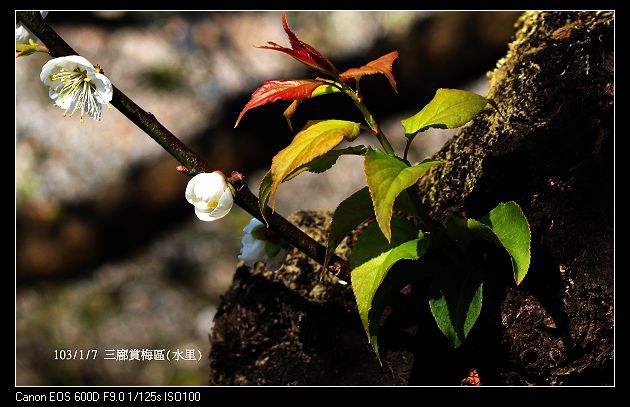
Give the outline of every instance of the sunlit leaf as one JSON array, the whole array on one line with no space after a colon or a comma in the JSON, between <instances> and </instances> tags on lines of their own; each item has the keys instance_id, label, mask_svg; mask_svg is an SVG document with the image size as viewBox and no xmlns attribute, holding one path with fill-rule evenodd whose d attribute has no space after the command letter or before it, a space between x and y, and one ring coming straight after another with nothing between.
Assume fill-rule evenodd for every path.
<instances>
[{"instance_id":1,"label":"sunlit leaf","mask_svg":"<svg viewBox=\"0 0 630 407\"><path fill-rule=\"evenodd\" d=\"M379 73L385 75L389 81L392 87L396 90L396 82L393 74L392 67L394 61L398 56L398 51L394 51L374 60L363 66L358 68L352 68L340 74L340 79L345 81L359 78L366 75L379 74Z\"/></svg>"},{"instance_id":2,"label":"sunlit leaf","mask_svg":"<svg viewBox=\"0 0 630 407\"><path fill-rule=\"evenodd\" d=\"M285 178L283 182L291 180L304 171L315 173L321 173L326 171L334 165L340 156L345 155L364 155L367 148L362 145L342 149L332 150L306 164L299 167L293 171Z\"/></svg>"},{"instance_id":3,"label":"sunlit leaf","mask_svg":"<svg viewBox=\"0 0 630 407\"><path fill-rule=\"evenodd\" d=\"M531 234L528 222L519 205L515 202L511 201L506 203L501 203L482 218L480 221L489 226L500 241L502 245L510 255L512 259L515 280L518 285L523 280L527 273L530 265L530 258Z\"/></svg>"},{"instance_id":4,"label":"sunlit leaf","mask_svg":"<svg viewBox=\"0 0 630 407\"><path fill-rule=\"evenodd\" d=\"M316 173L324 172L332 167L341 155L363 155L367 147L360 145L337 150L332 150L308 163L304 164L293 171L282 181L284 182L289 181L305 171ZM271 172L269 170L266 174L261 183L259 191L259 204L264 217L264 213L263 211L268 202L269 196L271 190L272 180ZM370 207L371 209L371 202L367 188L365 188ZM328 255L326 259L326 265L329 259Z\"/></svg>"},{"instance_id":5,"label":"sunlit leaf","mask_svg":"<svg viewBox=\"0 0 630 407\"><path fill-rule=\"evenodd\" d=\"M351 233L359 225L370 218L375 216L372 201L368 187L364 187L340 203L334 212L329 230L325 261L325 266L330 258L343 239ZM400 194L397 198L394 205L394 209L413 215L417 216L417 210L414 205L409 194L405 192ZM385 240L383 234L379 232L382 239ZM372 227L379 227L375 223Z\"/></svg>"},{"instance_id":6,"label":"sunlit leaf","mask_svg":"<svg viewBox=\"0 0 630 407\"><path fill-rule=\"evenodd\" d=\"M474 219L449 218L447 222L447 234L465 251L468 244L472 239L483 239L504 248L511 257L515 281L518 285L527 274L530 263L530 256L531 234L527 220L521 209L516 202L511 201L506 203L501 203L478 221Z\"/></svg>"},{"instance_id":7,"label":"sunlit leaf","mask_svg":"<svg viewBox=\"0 0 630 407\"><path fill-rule=\"evenodd\" d=\"M315 89L321 86L322 82L311 80L274 80L267 81L253 93L249 101L240 113L234 127L237 127L242 117L249 110L279 100L301 100L310 97Z\"/></svg>"},{"instance_id":8,"label":"sunlit leaf","mask_svg":"<svg viewBox=\"0 0 630 407\"><path fill-rule=\"evenodd\" d=\"M273 158L271 168L272 182L269 197L273 209L275 206L275 194L278 187L290 173L302 165L310 162L316 158L323 155L334 148L344 139L351 141L358 137L360 131L360 127L359 123L349 121L337 120L326 120L324 121L309 121L305 127L297 134L289 146L282 150Z\"/></svg>"},{"instance_id":9,"label":"sunlit leaf","mask_svg":"<svg viewBox=\"0 0 630 407\"><path fill-rule=\"evenodd\" d=\"M42 52L47 53L49 52L48 48L43 45L36 43L31 39L29 38L29 44L17 44L15 45L17 53L16 54L16 58L21 57L27 56L33 54L37 52Z\"/></svg>"},{"instance_id":10,"label":"sunlit leaf","mask_svg":"<svg viewBox=\"0 0 630 407\"><path fill-rule=\"evenodd\" d=\"M434 97L423 109L413 116L401 121L407 137L413 137L417 132L426 130L431 127L438 128L454 128L462 126L475 117L488 103L487 99L474 93L456 89L438 89Z\"/></svg>"},{"instance_id":11,"label":"sunlit leaf","mask_svg":"<svg viewBox=\"0 0 630 407\"><path fill-rule=\"evenodd\" d=\"M377 220L382 232L389 242L391 238L390 222L392 215L394 202L397 196L403 191L412 185L429 169L439 163L439 161L426 161L411 167L405 162L398 158L384 153L379 150L369 150L366 154L364 168L367 184L369 188L373 203Z\"/></svg>"},{"instance_id":12,"label":"sunlit leaf","mask_svg":"<svg viewBox=\"0 0 630 407\"><path fill-rule=\"evenodd\" d=\"M338 93L342 91L336 86L334 86L330 84L323 84L316 88L312 93L311 97L315 97L325 95L327 94Z\"/></svg>"},{"instance_id":13,"label":"sunlit leaf","mask_svg":"<svg viewBox=\"0 0 630 407\"><path fill-rule=\"evenodd\" d=\"M311 94L309 98L312 98L324 95L341 92L341 90L336 86L327 83L317 87ZM285 111L283 115L286 119L289 127L294 132L293 128L291 118L295 113L298 107L304 99L299 99L293 101ZM319 81L319 78L315 79Z\"/></svg>"}]
</instances>

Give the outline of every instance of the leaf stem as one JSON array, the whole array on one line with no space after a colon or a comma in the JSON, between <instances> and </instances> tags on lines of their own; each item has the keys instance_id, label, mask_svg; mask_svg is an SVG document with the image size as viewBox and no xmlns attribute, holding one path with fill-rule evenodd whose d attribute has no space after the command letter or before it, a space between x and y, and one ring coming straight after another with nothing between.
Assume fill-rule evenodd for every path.
<instances>
[{"instance_id":1,"label":"leaf stem","mask_svg":"<svg viewBox=\"0 0 630 407\"><path fill-rule=\"evenodd\" d=\"M214 169L209 163L203 160L156 119L154 115L144 110L118 89L114 86L112 105L159 144L188 170L188 175L192 175L202 172L209 172ZM271 228L283 237L287 241L323 266L325 260L326 248L283 217L277 213L272 213L270 208L266 207L266 218ZM17 18L47 46L51 56L58 57L78 54L44 21L39 12L27 11L16 11ZM244 177L239 173L235 172L227 179L235 189L234 202L254 217L264 222L258 203L258 199L249 189L244 181ZM350 272L349 263L335 255L329 263L327 269L345 281L350 281Z\"/></svg>"},{"instance_id":2,"label":"leaf stem","mask_svg":"<svg viewBox=\"0 0 630 407\"><path fill-rule=\"evenodd\" d=\"M406 160L407 160L409 150L412 143L417 134L416 132L413 136L409 137L407 137L405 149L403 158Z\"/></svg>"},{"instance_id":3,"label":"leaf stem","mask_svg":"<svg viewBox=\"0 0 630 407\"><path fill-rule=\"evenodd\" d=\"M380 129L372 115L357 93L351 87L340 81L341 88L352 100L357 108L361 111L367 123L374 133L376 137L386 153L395 157L395 151L385 135Z\"/></svg>"}]
</instances>

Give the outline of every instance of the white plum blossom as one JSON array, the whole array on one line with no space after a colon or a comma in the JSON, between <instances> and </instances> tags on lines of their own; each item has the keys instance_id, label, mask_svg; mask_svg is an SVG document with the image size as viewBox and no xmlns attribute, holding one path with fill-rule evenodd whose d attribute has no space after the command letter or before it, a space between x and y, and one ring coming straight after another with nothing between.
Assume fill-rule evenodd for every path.
<instances>
[{"instance_id":1,"label":"white plum blossom","mask_svg":"<svg viewBox=\"0 0 630 407\"><path fill-rule=\"evenodd\" d=\"M254 218L247 224L243 230L245 233L241 241L242 245L241 253L238 257L239 260L243 260L246 266L253 267L259 261L265 263L270 270L275 270L281 265L285 258L288 251L285 244L279 239L270 239L265 236L268 231L263 223Z\"/></svg>"},{"instance_id":2,"label":"white plum blossom","mask_svg":"<svg viewBox=\"0 0 630 407\"><path fill-rule=\"evenodd\" d=\"M188 182L185 194L187 201L195 206L195 213L200 220L205 221L213 221L221 218L227 215L233 205L233 197L232 192L227 183L224 175L218 171L211 173L201 173L196 175Z\"/></svg>"},{"instance_id":3,"label":"white plum blossom","mask_svg":"<svg viewBox=\"0 0 630 407\"><path fill-rule=\"evenodd\" d=\"M18 22L16 26L15 34L16 44L29 44L29 38L36 38L31 32L20 23ZM39 11L43 18L47 17L48 11Z\"/></svg>"},{"instance_id":4,"label":"white plum blossom","mask_svg":"<svg viewBox=\"0 0 630 407\"><path fill-rule=\"evenodd\" d=\"M44 84L49 87L49 96L55 101L55 105L65 110L64 115L71 115L76 111L80 111L80 120L82 123L85 112L96 121L101 120L102 105L108 105L113 95L113 87L111 81L101 73L101 68L96 68L86 59L80 56L73 55L53 59L47 62L42 68L40 78Z\"/></svg>"}]
</instances>

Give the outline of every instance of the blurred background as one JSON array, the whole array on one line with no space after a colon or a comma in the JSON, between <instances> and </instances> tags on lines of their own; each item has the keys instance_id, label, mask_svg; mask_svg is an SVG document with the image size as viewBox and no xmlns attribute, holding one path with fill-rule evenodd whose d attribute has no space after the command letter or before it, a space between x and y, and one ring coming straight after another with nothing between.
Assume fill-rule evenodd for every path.
<instances>
[{"instance_id":1,"label":"blurred background","mask_svg":"<svg viewBox=\"0 0 630 407\"><path fill-rule=\"evenodd\" d=\"M251 217L237 206L220 222L200 222L183 196L188 177L174 171L178 163L116 110L103 110L103 121L80 124L77 115L64 119L62 110L52 105L38 72L50 57L42 54L16 59L16 192L16 385L203 385L207 383L209 335L221 294L229 287L237 262L243 228ZM289 102L277 102L248 112L236 130L233 123L254 90L266 79L313 78L316 74L284 54L254 48L270 40L287 46L279 12L52 12L45 18L75 50L95 64L100 64L113 83L226 175L236 168L244 174L255 192L275 153L289 144L293 136L282 114ZM396 95L384 77L376 75L361 80L366 103L398 152L405 146L400 120L417 112L440 87L458 87L486 94L488 80L486 74L506 52L519 12L372 12L288 12L288 22L299 37L330 58L341 71L361 65L395 49L401 54L393 66L399 89ZM361 157L343 157L324 175L303 174L279 188L276 210L285 215L298 209L334 209L340 201L364 186ZM338 94L304 101L293 118L293 127L299 129L307 120L332 118L361 121L351 101ZM201 351L201 361L104 361L105 349L174 349ZM409 160L418 162L437 151L453 134L450 130L429 131L415 141ZM55 360L55 350L100 350L96 360ZM367 135L355 143L377 145Z\"/></svg>"}]
</instances>

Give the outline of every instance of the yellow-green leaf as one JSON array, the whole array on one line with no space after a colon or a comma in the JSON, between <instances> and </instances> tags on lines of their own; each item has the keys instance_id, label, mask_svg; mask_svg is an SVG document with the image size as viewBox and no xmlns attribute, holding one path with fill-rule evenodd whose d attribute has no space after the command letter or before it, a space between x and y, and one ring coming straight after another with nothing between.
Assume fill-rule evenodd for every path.
<instances>
[{"instance_id":1,"label":"yellow-green leaf","mask_svg":"<svg viewBox=\"0 0 630 407\"><path fill-rule=\"evenodd\" d=\"M365 247L360 255L361 261L355 257L355 263L361 263L353 269L351 274L352 286L362 324L370 342L378 356L378 346L377 342L378 320L384 306L382 300L388 296L379 298L379 303L374 304L376 294L391 268L400 260L415 260L423 256L431 241L425 238L421 231L416 232L411 225L405 226L406 219L396 217L396 221L401 227L394 230L395 240L391 245L384 241L374 243L377 232L375 228L368 228L360 235L357 245ZM370 254L371 259L365 261L365 255Z\"/></svg>"},{"instance_id":2,"label":"yellow-green leaf","mask_svg":"<svg viewBox=\"0 0 630 407\"><path fill-rule=\"evenodd\" d=\"M334 86L330 84L323 84L325 85L321 85L314 90L311 95L311 98L323 95L342 92L341 91L338 86Z\"/></svg>"},{"instance_id":3,"label":"yellow-green leaf","mask_svg":"<svg viewBox=\"0 0 630 407\"><path fill-rule=\"evenodd\" d=\"M272 205L272 209L275 208L275 194L278 187L289 174L300 166L309 162L333 149L336 146L344 139L351 141L358 137L360 130L359 123L349 121L337 120L327 120L325 121L309 121L306 125L295 137L290 145L281 151L273 158L271 167L272 181L269 196Z\"/></svg>"},{"instance_id":4,"label":"yellow-green leaf","mask_svg":"<svg viewBox=\"0 0 630 407\"><path fill-rule=\"evenodd\" d=\"M482 218L480 221L489 226L492 231L509 254L511 256L516 284L520 284L527 273L530 265L530 256L531 234L527 220L521 209L516 202L511 201L506 203L501 203Z\"/></svg>"},{"instance_id":5,"label":"yellow-green leaf","mask_svg":"<svg viewBox=\"0 0 630 407\"><path fill-rule=\"evenodd\" d=\"M411 167L404 161L396 157L388 155L378 150L368 150L365 157L364 169L367 183L373 203L377 220L383 235L391 242L391 232L390 223L393 211L393 206L397 196L403 191L417 182L418 179L430 168L438 164L440 161L426 161Z\"/></svg>"},{"instance_id":6,"label":"yellow-green leaf","mask_svg":"<svg viewBox=\"0 0 630 407\"><path fill-rule=\"evenodd\" d=\"M476 116L485 106L489 102L486 98L471 92L455 89L444 89L442 88L437 90L434 97L423 109L413 116L401 121L406 133L407 137L413 137L417 132L426 130L431 127L438 128L456 128L465 124Z\"/></svg>"},{"instance_id":7,"label":"yellow-green leaf","mask_svg":"<svg viewBox=\"0 0 630 407\"><path fill-rule=\"evenodd\" d=\"M506 203L502 203L489 212L479 221L472 219L463 219L454 217L448 218L446 226L447 234L465 251L471 239L483 239L504 248L511 257L515 281L518 285L527 274L530 263L530 254L531 234L527 220L521 209L516 202L511 201Z\"/></svg>"}]
</instances>

